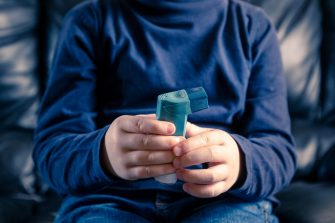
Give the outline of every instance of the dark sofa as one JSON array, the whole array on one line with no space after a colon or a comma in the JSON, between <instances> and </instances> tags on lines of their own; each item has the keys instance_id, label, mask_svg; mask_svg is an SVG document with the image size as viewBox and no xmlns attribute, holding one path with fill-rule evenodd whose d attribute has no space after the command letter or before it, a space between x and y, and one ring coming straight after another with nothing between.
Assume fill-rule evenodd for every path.
<instances>
[{"instance_id":1,"label":"dark sofa","mask_svg":"<svg viewBox=\"0 0 335 223\"><path fill-rule=\"evenodd\" d=\"M335 222L335 0L248 0L253 4L263 7L276 27L281 46L288 86L288 93L293 133L296 139L298 158L298 167L293 183L277 195L282 204L275 210L283 222ZM40 180L35 170L31 157L33 146L33 133L36 123L37 110L40 99L43 94L48 76L48 69L59 30L64 14L80 0L12 0L0 2L0 222L51 222L60 203L61 199L51 191Z\"/></svg>"}]
</instances>

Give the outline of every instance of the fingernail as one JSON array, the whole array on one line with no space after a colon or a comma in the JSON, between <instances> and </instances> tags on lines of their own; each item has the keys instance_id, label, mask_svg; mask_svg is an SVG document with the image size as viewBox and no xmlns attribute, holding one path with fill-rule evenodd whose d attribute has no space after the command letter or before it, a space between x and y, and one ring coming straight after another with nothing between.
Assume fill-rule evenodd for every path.
<instances>
[{"instance_id":1,"label":"fingernail","mask_svg":"<svg viewBox=\"0 0 335 223\"><path fill-rule=\"evenodd\" d=\"M171 124L169 124L167 130L168 134L170 134L174 133L175 129L174 131L174 126Z\"/></svg>"},{"instance_id":2,"label":"fingernail","mask_svg":"<svg viewBox=\"0 0 335 223\"><path fill-rule=\"evenodd\" d=\"M175 156L181 156L182 151L180 147L178 146L173 149L174 151Z\"/></svg>"}]
</instances>

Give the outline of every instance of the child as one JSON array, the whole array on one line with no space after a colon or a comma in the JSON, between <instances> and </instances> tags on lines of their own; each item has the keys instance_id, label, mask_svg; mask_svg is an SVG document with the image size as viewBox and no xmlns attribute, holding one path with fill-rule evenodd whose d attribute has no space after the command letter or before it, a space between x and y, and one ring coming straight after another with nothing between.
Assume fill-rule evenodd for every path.
<instances>
[{"instance_id":1,"label":"child","mask_svg":"<svg viewBox=\"0 0 335 223\"><path fill-rule=\"evenodd\" d=\"M42 176L56 191L65 197L55 222L276 222L277 218L272 214L273 195L289 183L295 169L295 158L286 101L286 89L275 31L262 11L246 3L235 0L94 0L80 5L67 16L55 55L47 91L42 102L36 136L36 146L33 156ZM161 93L201 86L207 91L210 108L190 116L185 138L174 136L175 126L171 123L155 120L156 97ZM179 180L176 184L163 184L155 181L153 177L164 175L175 172Z\"/></svg>"}]
</instances>

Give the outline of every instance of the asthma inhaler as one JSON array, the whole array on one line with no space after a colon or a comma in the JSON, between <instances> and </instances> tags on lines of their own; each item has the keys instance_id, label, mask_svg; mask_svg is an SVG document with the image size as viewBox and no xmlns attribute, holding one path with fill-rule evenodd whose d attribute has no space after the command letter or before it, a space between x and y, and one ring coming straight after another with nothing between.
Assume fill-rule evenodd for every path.
<instances>
[{"instance_id":1,"label":"asthma inhaler","mask_svg":"<svg viewBox=\"0 0 335 223\"><path fill-rule=\"evenodd\" d=\"M208 99L207 95L205 91L201 86L196 88L188 89L171 92L159 95L157 103L156 116L158 120L167 121L173 123L176 129L174 136L185 136L187 119L187 116L192 113L198 111L208 108ZM175 173L161 176L155 178L156 181L167 184L172 184L176 183L177 179Z\"/></svg>"}]
</instances>

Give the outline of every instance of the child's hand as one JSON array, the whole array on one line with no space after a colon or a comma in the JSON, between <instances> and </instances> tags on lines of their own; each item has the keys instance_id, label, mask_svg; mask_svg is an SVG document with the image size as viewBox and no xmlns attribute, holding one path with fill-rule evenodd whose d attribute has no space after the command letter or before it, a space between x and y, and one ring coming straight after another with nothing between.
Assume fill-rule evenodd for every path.
<instances>
[{"instance_id":1,"label":"child's hand","mask_svg":"<svg viewBox=\"0 0 335 223\"><path fill-rule=\"evenodd\" d=\"M188 193L196 197L200 197L204 198L215 197L225 192L231 188L237 180L240 172L240 154L238 146L234 139L227 133L221 130L201 128L195 125L188 123L187 130L187 135L189 138L175 146L173 150L177 157L174 161L174 165L177 169L177 178L185 182L183 189ZM208 163L208 169L197 169L193 170L183 169L186 167L204 163Z\"/></svg>"},{"instance_id":2,"label":"child's hand","mask_svg":"<svg viewBox=\"0 0 335 223\"><path fill-rule=\"evenodd\" d=\"M114 175L127 180L135 180L163 175L175 172L175 169L172 163L175 157L172 151L173 146L180 142L183 139L180 137L172 136L175 131L175 126L171 123L155 120L154 115L144 115L140 116L122 116L113 121L105 136L104 145L102 149L102 162L107 170Z\"/></svg>"}]
</instances>

